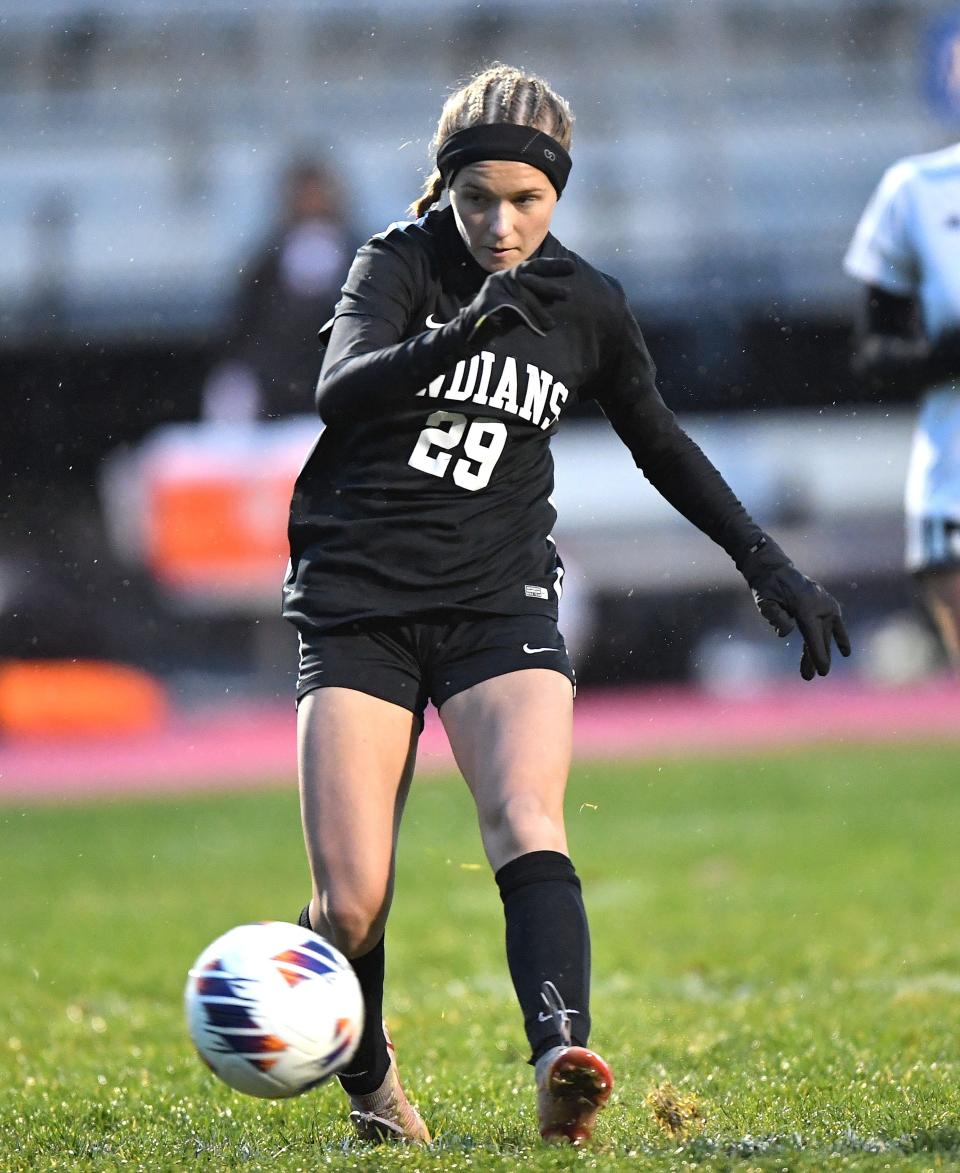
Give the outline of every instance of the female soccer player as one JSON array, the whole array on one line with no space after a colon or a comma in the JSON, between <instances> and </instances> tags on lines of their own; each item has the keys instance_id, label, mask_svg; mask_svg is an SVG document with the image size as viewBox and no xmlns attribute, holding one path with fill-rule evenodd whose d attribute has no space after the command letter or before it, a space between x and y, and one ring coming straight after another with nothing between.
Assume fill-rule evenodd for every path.
<instances>
[{"instance_id":1,"label":"female soccer player","mask_svg":"<svg viewBox=\"0 0 960 1173\"><path fill-rule=\"evenodd\" d=\"M284 612L299 630L298 728L303 825L315 890L300 920L332 940L352 960L365 996L366 1024L359 1050L341 1077L361 1137L429 1142L429 1132L404 1095L382 1022L384 930L392 895L397 834L427 700L435 703L478 812L482 841L504 904L507 958L535 1067L540 1132L545 1139L586 1141L614 1083L608 1064L588 1048L590 948L580 882L567 850L562 806L571 753L573 674L556 621L564 571L553 541L551 436L571 399L597 399L644 474L671 503L731 555L781 636L798 624L805 641L801 669L805 679L829 671L831 640L850 651L836 601L800 572L757 526L660 398L650 357L620 285L559 243L548 230L570 169L571 113L567 103L538 78L499 64L479 74L445 102L436 132L436 168L414 210L419 220L392 226L359 249L333 320L316 395L324 429L296 484L290 514L291 568L285 585ZM446 189L450 206L433 209Z\"/></svg>"},{"instance_id":2,"label":"female soccer player","mask_svg":"<svg viewBox=\"0 0 960 1173\"><path fill-rule=\"evenodd\" d=\"M916 577L925 604L936 625L953 669L960 673L960 280L960 215L960 144L901 160L887 170L862 215L845 258L845 270L864 283L864 307L853 368L874 383L881 393L906 387L922 397L913 442L905 494L907 570Z\"/></svg>"}]
</instances>

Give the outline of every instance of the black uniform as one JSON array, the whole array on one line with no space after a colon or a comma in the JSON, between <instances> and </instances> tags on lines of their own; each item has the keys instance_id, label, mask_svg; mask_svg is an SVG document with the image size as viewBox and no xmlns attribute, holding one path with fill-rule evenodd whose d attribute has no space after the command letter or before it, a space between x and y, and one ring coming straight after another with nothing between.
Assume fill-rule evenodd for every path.
<instances>
[{"instance_id":1,"label":"black uniform","mask_svg":"<svg viewBox=\"0 0 960 1173\"><path fill-rule=\"evenodd\" d=\"M738 559L763 536L712 465L678 424L656 390L654 366L621 286L548 235L537 255L574 261L568 300L550 307L558 325L542 337L513 315L505 332L478 344L469 344L454 319L474 298L488 275L468 253L449 208L412 223L395 225L360 248L338 303L318 388L319 410L326 424L295 485L290 520L291 567L284 588L284 615L309 635L373 621L487 615L543 617L555 624L564 571L550 532L557 517L552 503L553 467L549 441L566 406L575 398L596 399L650 481L673 505Z\"/></svg>"},{"instance_id":2,"label":"black uniform","mask_svg":"<svg viewBox=\"0 0 960 1173\"><path fill-rule=\"evenodd\" d=\"M449 209L389 230L359 250L337 308L318 388L318 407L326 426L296 483L290 518L291 566L284 590L284 613L300 629L301 657L298 697L325 684L351 688L396 703L421 716L428 696L438 705L472 686L520 668L546 667L572 675L556 622L563 568L551 538L553 471L549 440L573 397L596 399L650 481L674 506L729 552L770 609L769 620L785 632L796 614L806 634L827 619L846 643L835 602L800 574L754 524L712 465L678 425L656 390L653 365L620 286L547 235L537 257L566 263L491 278L470 256ZM568 856L555 850L533 850L509 859L495 874L505 910L507 958L535 1063L561 1042L585 1046L589 1035L589 934L577 874ZM354 965L364 991L367 1020L358 1069L340 1074L345 1087L374 1091L384 1078L390 1061L380 1030L384 956L383 940ZM557 324L541 336L521 315L562 275L569 297L548 307ZM543 1014L547 983L563 1013Z\"/></svg>"}]
</instances>

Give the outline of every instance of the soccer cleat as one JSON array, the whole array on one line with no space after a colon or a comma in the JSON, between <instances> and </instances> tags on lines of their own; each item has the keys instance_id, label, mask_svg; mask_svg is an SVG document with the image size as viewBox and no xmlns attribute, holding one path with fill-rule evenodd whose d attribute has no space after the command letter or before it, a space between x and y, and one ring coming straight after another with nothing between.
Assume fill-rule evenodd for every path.
<instances>
[{"instance_id":1,"label":"soccer cleat","mask_svg":"<svg viewBox=\"0 0 960 1173\"><path fill-rule=\"evenodd\" d=\"M610 1067L600 1056L584 1047L571 1044L571 1016L578 1012L567 1008L554 982L544 981L541 990L541 998L553 1019L562 1043L546 1051L535 1063L540 1137L549 1142L568 1142L578 1147L591 1139L598 1111L607 1103L613 1086L613 1077Z\"/></svg>"},{"instance_id":2,"label":"soccer cleat","mask_svg":"<svg viewBox=\"0 0 960 1173\"><path fill-rule=\"evenodd\" d=\"M384 1032L390 1057L390 1065L383 1082L377 1090L365 1095L350 1095L350 1119L360 1139L370 1143L409 1143L430 1145L432 1139L428 1129L415 1108L409 1102L401 1084L396 1063L394 1046L384 1022Z\"/></svg>"},{"instance_id":3,"label":"soccer cleat","mask_svg":"<svg viewBox=\"0 0 960 1173\"><path fill-rule=\"evenodd\" d=\"M598 1111L608 1102L614 1082L610 1067L598 1054L580 1046L556 1046L543 1054L535 1065L540 1135L547 1142L567 1142L578 1147L591 1139Z\"/></svg>"}]
</instances>

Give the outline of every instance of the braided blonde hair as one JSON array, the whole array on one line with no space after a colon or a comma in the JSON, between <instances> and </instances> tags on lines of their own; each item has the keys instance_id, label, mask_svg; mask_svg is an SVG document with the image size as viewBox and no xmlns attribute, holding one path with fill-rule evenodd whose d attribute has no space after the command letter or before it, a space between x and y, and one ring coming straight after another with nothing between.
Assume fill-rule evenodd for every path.
<instances>
[{"instance_id":1,"label":"braided blonde hair","mask_svg":"<svg viewBox=\"0 0 960 1173\"><path fill-rule=\"evenodd\" d=\"M431 150L434 154L448 137L457 131L473 126L504 122L535 128L553 137L566 149L570 148L574 117L567 101L553 90L543 79L502 63L494 63L449 96L443 106L436 132L431 143ZM440 200L444 185L439 170L435 169L425 182L421 196L410 205L409 212L418 218Z\"/></svg>"}]
</instances>

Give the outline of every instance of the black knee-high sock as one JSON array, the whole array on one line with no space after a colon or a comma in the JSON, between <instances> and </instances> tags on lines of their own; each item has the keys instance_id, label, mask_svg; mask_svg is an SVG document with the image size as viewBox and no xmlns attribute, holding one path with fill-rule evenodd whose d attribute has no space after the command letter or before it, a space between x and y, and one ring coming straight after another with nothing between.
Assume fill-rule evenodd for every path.
<instances>
[{"instance_id":1,"label":"black knee-high sock","mask_svg":"<svg viewBox=\"0 0 960 1173\"><path fill-rule=\"evenodd\" d=\"M553 982L570 1013L571 1041L585 1047L589 1036L590 939L580 882L570 858L559 852L539 851L519 856L499 869L495 876L504 906L506 925L506 949L510 973L522 1011L533 1062L548 1049L563 1042L555 1020L540 995L544 981Z\"/></svg>"},{"instance_id":2,"label":"black knee-high sock","mask_svg":"<svg viewBox=\"0 0 960 1173\"><path fill-rule=\"evenodd\" d=\"M390 1059L382 1026L382 1011L385 965L384 937L377 945L366 954L349 960L359 981L364 1003L364 1026L357 1049L349 1064L337 1074L342 1086L350 1095L365 1095L377 1090L381 1086L389 1068ZM308 905L300 914L299 925L311 929Z\"/></svg>"}]
</instances>

